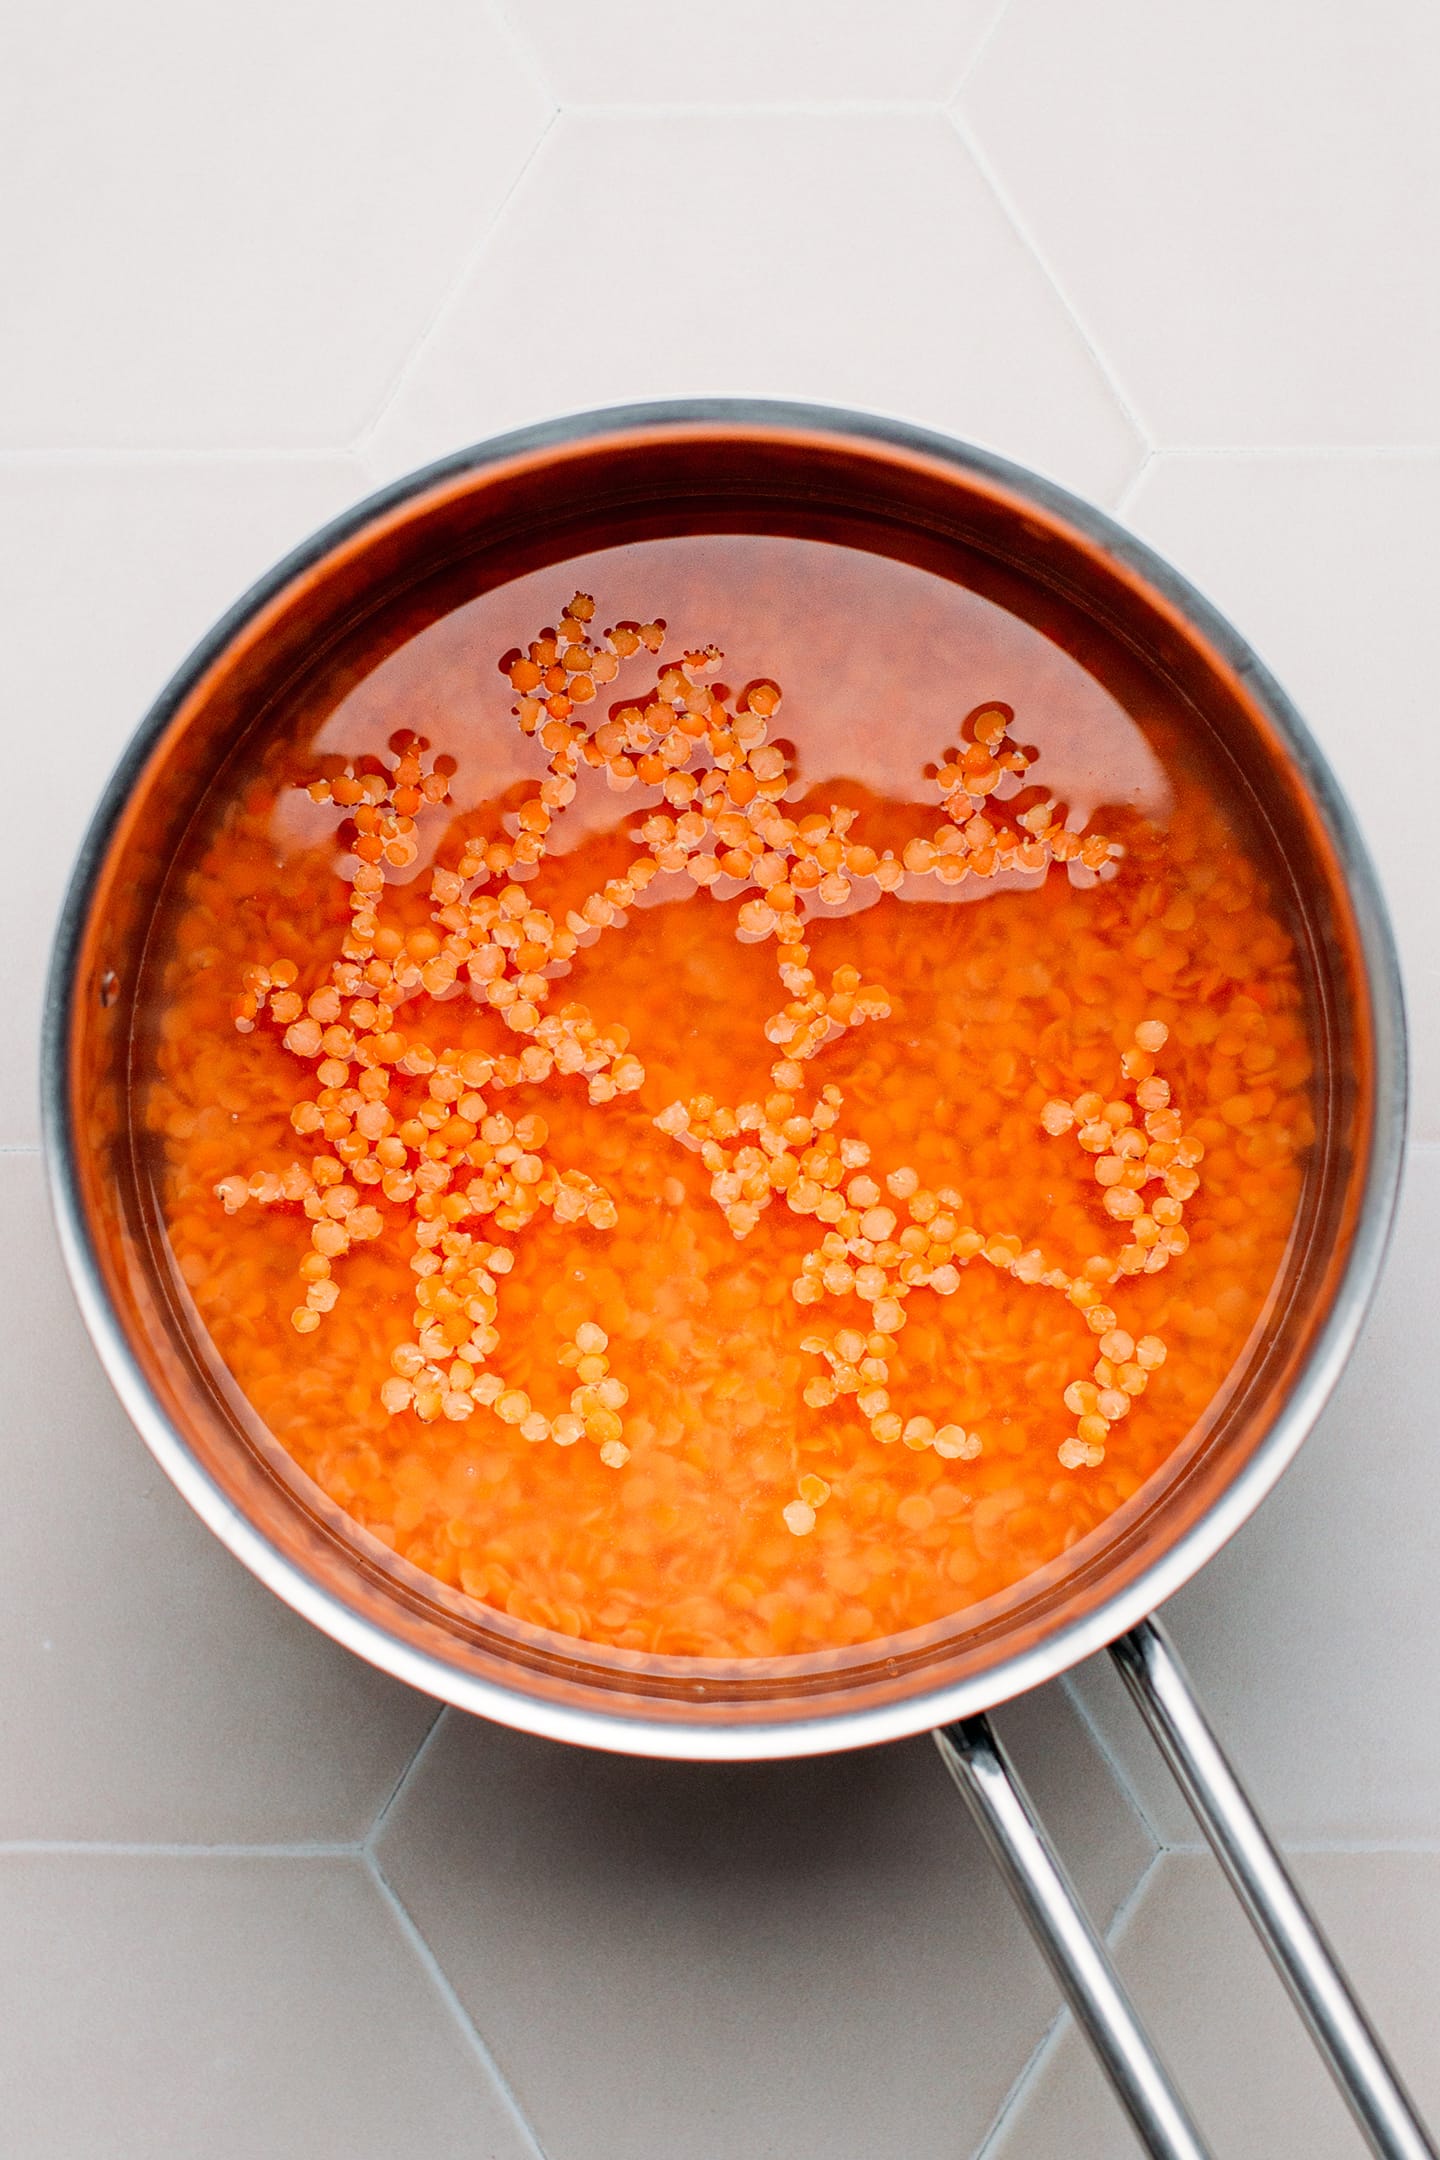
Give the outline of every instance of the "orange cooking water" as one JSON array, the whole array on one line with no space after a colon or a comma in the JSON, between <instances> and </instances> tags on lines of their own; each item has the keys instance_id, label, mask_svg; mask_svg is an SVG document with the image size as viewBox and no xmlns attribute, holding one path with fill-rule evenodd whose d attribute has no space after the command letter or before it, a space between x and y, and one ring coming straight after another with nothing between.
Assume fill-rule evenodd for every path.
<instances>
[{"instance_id":1,"label":"orange cooking water","mask_svg":"<svg viewBox=\"0 0 1440 2160\"><path fill-rule=\"evenodd\" d=\"M372 1537L454 1589L535 1625L659 1655L765 1655L853 1645L936 1620L1013 1584L1104 1522L1206 1418L1262 1316L1293 1223L1311 1131L1307 1021L1290 938L1262 867L1163 714L1139 723L1073 661L978 598L922 572L807 541L642 544L585 562L600 603L548 571L486 595L405 642L380 666L265 732L176 873L160 976L148 1113L169 1240L205 1332L260 1418L302 1469ZM608 590L663 598L662 614L599 612ZM517 610L551 597L539 634Z\"/></svg>"}]
</instances>

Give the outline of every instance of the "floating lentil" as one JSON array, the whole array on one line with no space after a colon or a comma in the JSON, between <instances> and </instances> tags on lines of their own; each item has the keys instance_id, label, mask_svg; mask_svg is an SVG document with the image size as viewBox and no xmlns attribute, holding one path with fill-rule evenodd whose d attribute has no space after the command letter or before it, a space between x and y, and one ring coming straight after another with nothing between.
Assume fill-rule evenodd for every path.
<instances>
[{"instance_id":1,"label":"floating lentil","mask_svg":"<svg viewBox=\"0 0 1440 2160\"><path fill-rule=\"evenodd\" d=\"M659 620L593 633L594 601L577 593L558 624L506 658L519 727L545 751L545 776L505 822L460 818L443 834L425 895L411 882L424 820L446 821L451 764L411 730L393 736L388 759L337 762L302 785L344 823L345 880L320 848L280 865L267 906L255 904L267 817L294 776L280 759L229 810L185 888L149 1117L166 1145L169 1233L204 1320L244 1389L303 1467L370 1532L452 1586L538 1625L661 1654L766 1654L861 1641L944 1615L1056 1556L1140 1487L1207 1406L1262 1304L1292 1218L1309 1130L1306 1033L1288 940L1213 801L1183 779L1164 835L1127 814L1112 834L1077 832L1032 781L1008 705L982 705L936 769L939 821L896 834L894 806L795 806L774 681L726 689L718 649L689 650L599 717L598 689L665 645ZM587 767L648 799L631 820L554 859L547 840ZM1013 878L956 932L926 889ZM692 1006L703 985L720 1023L696 1051ZM750 949L770 948L783 999L773 1006ZM262 921L283 929L269 958L243 948ZM644 1037L593 1013L605 1003L643 1016ZM825 916L866 885L879 897L864 915ZM647 905L667 882L711 904ZM286 1308L280 1264L293 1265L302 1300ZM1075 863L1089 884L1045 874Z\"/></svg>"}]
</instances>

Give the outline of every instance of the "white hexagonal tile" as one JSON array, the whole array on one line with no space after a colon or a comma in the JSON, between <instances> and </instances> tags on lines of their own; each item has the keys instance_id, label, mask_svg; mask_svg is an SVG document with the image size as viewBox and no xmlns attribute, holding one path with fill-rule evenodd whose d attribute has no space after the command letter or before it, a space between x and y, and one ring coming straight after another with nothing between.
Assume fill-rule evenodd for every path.
<instances>
[{"instance_id":1,"label":"white hexagonal tile","mask_svg":"<svg viewBox=\"0 0 1440 2160\"><path fill-rule=\"evenodd\" d=\"M976 2145L1057 2008L1056 1995L929 1741L792 1764L684 1765L602 1756L522 1737L449 1713L382 1830L377 1861L428 1940L552 2160L708 2160L720 2154L772 2152L794 2160L868 2160L889 2151L917 2160L950 2160ZM1052 1691L1002 1713L1002 1729L1098 1917L1108 1920L1153 1853L1063 1697Z\"/></svg>"},{"instance_id":2,"label":"white hexagonal tile","mask_svg":"<svg viewBox=\"0 0 1440 2160\"><path fill-rule=\"evenodd\" d=\"M645 398L716 394L772 395L865 407L929 424L1004 451L1098 498L1112 501L1138 464L1138 441L1071 320L949 124L937 114L562 116L516 189L482 254L401 384L364 452L374 477L387 477L461 444L552 413Z\"/></svg>"},{"instance_id":3,"label":"white hexagonal tile","mask_svg":"<svg viewBox=\"0 0 1440 2160\"><path fill-rule=\"evenodd\" d=\"M1427 0L1379 0L1362 10L1285 0L1215 0L1199 11L1138 0L1013 0L961 92L960 107L1051 265L1156 439L1165 443L1433 443L1437 438L1436 376L1440 373L1440 283L1429 273L1440 210L1440 142L1433 119L1440 74L1440 16Z\"/></svg>"},{"instance_id":4,"label":"white hexagonal tile","mask_svg":"<svg viewBox=\"0 0 1440 2160\"><path fill-rule=\"evenodd\" d=\"M412 1949L366 1867L357 1859L6 1854L0 1858L0 2071L8 2151L32 2160L343 2160L385 2160L393 2154L474 2155L476 2160L537 2160L536 2149L445 1993Z\"/></svg>"},{"instance_id":5,"label":"white hexagonal tile","mask_svg":"<svg viewBox=\"0 0 1440 2160\"><path fill-rule=\"evenodd\" d=\"M1123 1933L1117 1962L1215 2153L1268 2160L1352 2160L1364 2143L1251 1930L1209 1856L1170 1854L1159 1860ZM1440 2120L1440 2054L1434 2044L1433 2006L1440 1974L1440 1854L1310 1854L1300 1863L1301 1880L1421 2106ZM1136 2140L1086 2047L1068 2020L984 2154L991 2160L1135 2160Z\"/></svg>"},{"instance_id":6,"label":"white hexagonal tile","mask_svg":"<svg viewBox=\"0 0 1440 2160\"><path fill-rule=\"evenodd\" d=\"M1434 1562L1435 1404L1440 1394L1440 1349L1433 1320L1440 1296L1440 1148L1413 1149L1394 1243L1367 1331L1333 1401L1280 1486L1246 1528L1167 1608L1167 1619L1222 1737L1275 1832L1287 1840L1440 1841L1440 1733L1434 1678L1440 1666L1440 1582ZM1075 1683L1165 1842L1194 1842L1197 1829L1116 1679L1098 1660L1078 1673Z\"/></svg>"},{"instance_id":7,"label":"white hexagonal tile","mask_svg":"<svg viewBox=\"0 0 1440 2160\"><path fill-rule=\"evenodd\" d=\"M13 821L8 841L14 871L6 907L6 1025L0 1032L0 1144L39 1137L34 1075L41 995L53 920L79 843L104 782L149 703L210 623L270 564L364 490L360 469L342 458L105 460L0 460L0 576L8 601L0 616L0 705L13 740L44 747L45 816Z\"/></svg>"},{"instance_id":8,"label":"white hexagonal tile","mask_svg":"<svg viewBox=\"0 0 1440 2160\"><path fill-rule=\"evenodd\" d=\"M1440 793L1440 739L1434 721L1433 615L1437 526L1440 522L1440 455L1357 456L1158 457L1144 474L1126 512L1129 522L1199 584L1251 639L1299 705L1355 806L1389 899L1406 972L1414 1059L1414 1129L1423 1138L1440 1138L1440 974L1429 806Z\"/></svg>"},{"instance_id":9,"label":"white hexagonal tile","mask_svg":"<svg viewBox=\"0 0 1440 2160\"><path fill-rule=\"evenodd\" d=\"M0 1355L0 1456L7 1502L0 1516L0 1644L6 1744L0 1755L0 1840L261 1844L362 1839L433 1720L436 1707L325 1639L252 1579L188 1511L131 1428L89 1348L63 1276L36 1154L0 1153L0 1300L8 1320Z\"/></svg>"},{"instance_id":10,"label":"white hexagonal tile","mask_svg":"<svg viewBox=\"0 0 1440 2160\"><path fill-rule=\"evenodd\" d=\"M910 100L933 103L952 92L994 13L994 0L905 0L882 11L862 0L732 0L723 8L674 6L671 0L505 0L515 30L534 50L547 80L567 106L603 104L763 105Z\"/></svg>"},{"instance_id":11,"label":"white hexagonal tile","mask_svg":"<svg viewBox=\"0 0 1440 2160\"><path fill-rule=\"evenodd\" d=\"M451 0L408 11L329 0L257 0L243 15L155 0L137 15L88 0L60 0L11 16L4 77L13 115L0 129L0 189L17 210L6 267L7 338L0 440L9 445L343 446L369 418L545 128L552 108L525 58L485 8Z\"/></svg>"}]
</instances>

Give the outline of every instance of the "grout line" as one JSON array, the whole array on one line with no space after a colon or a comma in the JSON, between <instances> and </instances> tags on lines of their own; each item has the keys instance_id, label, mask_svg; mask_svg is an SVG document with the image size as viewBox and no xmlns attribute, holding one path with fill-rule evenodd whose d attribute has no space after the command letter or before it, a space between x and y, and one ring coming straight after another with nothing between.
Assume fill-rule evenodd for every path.
<instances>
[{"instance_id":1,"label":"grout line","mask_svg":"<svg viewBox=\"0 0 1440 2160\"><path fill-rule=\"evenodd\" d=\"M1109 1949L1117 1949L1123 1940L1151 1878L1167 1856L1167 1848L1161 1847L1152 1856L1150 1861L1115 1910L1102 1933L1102 1939Z\"/></svg>"},{"instance_id":2,"label":"grout line","mask_svg":"<svg viewBox=\"0 0 1440 2160\"><path fill-rule=\"evenodd\" d=\"M548 76L541 54L520 28L505 0L486 0L485 11L500 37L539 94L558 111L563 102L557 88Z\"/></svg>"},{"instance_id":3,"label":"grout line","mask_svg":"<svg viewBox=\"0 0 1440 2160\"><path fill-rule=\"evenodd\" d=\"M972 2160L992 2160L1000 2136L1021 2106L1032 2085L1075 2021L1064 2000L1002 2101ZM1107 1948L1115 1949L1166 1849L1156 1850L1100 1933Z\"/></svg>"},{"instance_id":4,"label":"grout line","mask_svg":"<svg viewBox=\"0 0 1440 2160\"><path fill-rule=\"evenodd\" d=\"M0 1156L12 1156L21 1157L38 1156L43 1152L39 1142L0 1142Z\"/></svg>"},{"instance_id":5,"label":"grout line","mask_svg":"<svg viewBox=\"0 0 1440 2160\"><path fill-rule=\"evenodd\" d=\"M0 1841L0 1859L37 1856L110 1858L311 1860L324 1859L364 1860L364 1847L358 1842L315 1842L284 1844L255 1844L233 1843L199 1844L171 1842L105 1841L24 1839Z\"/></svg>"},{"instance_id":6,"label":"grout line","mask_svg":"<svg viewBox=\"0 0 1440 2160\"><path fill-rule=\"evenodd\" d=\"M521 186L561 117L560 107L556 106L469 250L465 254L440 302L402 362L372 417L348 448L353 456L365 458L388 414L399 400L428 349L457 304L516 193Z\"/></svg>"},{"instance_id":7,"label":"grout line","mask_svg":"<svg viewBox=\"0 0 1440 2160\"><path fill-rule=\"evenodd\" d=\"M1021 2105L1032 2083L1059 2043L1059 2038L1071 2017L1063 2000L1055 2015L1047 2026L1004 2097L980 2143L975 2149L971 2160L992 2160L998 2140Z\"/></svg>"},{"instance_id":8,"label":"grout line","mask_svg":"<svg viewBox=\"0 0 1440 2160\"><path fill-rule=\"evenodd\" d=\"M390 1793L379 1809L359 1848L368 1860L373 1860L377 1843L385 1824L435 1738L445 1715L444 1704L438 1707L428 1727L402 1769Z\"/></svg>"},{"instance_id":9,"label":"grout line","mask_svg":"<svg viewBox=\"0 0 1440 2160\"><path fill-rule=\"evenodd\" d=\"M774 118L859 118L942 113L950 92L938 96L903 99L840 98L825 100L794 99L769 101L717 100L610 102L561 101L563 115L593 119L673 119L718 117L768 120Z\"/></svg>"},{"instance_id":10,"label":"grout line","mask_svg":"<svg viewBox=\"0 0 1440 2160\"><path fill-rule=\"evenodd\" d=\"M1010 7L1010 0L999 0L990 19L963 66L959 79L943 101L947 105L960 97L994 38Z\"/></svg>"},{"instance_id":11,"label":"grout line","mask_svg":"<svg viewBox=\"0 0 1440 2160\"><path fill-rule=\"evenodd\" d=\"M1440 1835L1327 1837L1297 1837L1270 1833L1281 1858L1319 1856L1353 1857L1418 1856L1440 1856ZM1170 1856L1214 1860L1213 1847L1198 1829L1193 1837L1158 1839L1155 1857Z\"/></svg>"},{"instance_id":12,"label":"grout line","mask_svg":"<svg viewBox=\"0 0 1440 2160\"><path fill-rule=\"evenodd\" d=\"M1067 1673L1060 1678L1061 1689L1099 1757L1109 1771L1123 1801L1127 1802L1134 1816L1151 1841L1156 1854L1167 1849L1167 1842L1151 1819L1127 1767L1097 1723L1074 1683L1073 1674Z\"/></svg>"},{"instance_id":13,"label":"grout line","mask_svg":"<svg viewBox=\"0 0 1440 2160\"><path fill-rule=\"evenodd\" d=\"M1162 453L1150 446L1146 451L1138 468L1121 492L1112 513L1118 520L1127 517L1139 492L1142 483Z\"/></svg>"},{"instance_id":14,"label":"grout line","mask_svg":"<svg viewBox=\"0 0 1440 2160\"><path fill-rule=\"evenodd\" d=\"M382 1871L373 1853L367 1851L362 1857L376 1889L390 1911L400 1931L444 2003L490 2083L501 2098L535 2160L548 2160L541 2143L488 2045L464 2005L429 1942Z\"/></svg>"},{"instance_id":15,"label":"grout line","mask_svg":"<svg viewBox=\"0 0 1440 2160\"><path fill-rule=\"evenodd\" d=\"M951 105L945 115L989 189L1007 222L1046 280L1134 435L1148 453L1155 449L1154 437L1141 417L1131 396L1122 386L1056 272L958 108Z\"/></svg>"}]
</instances>

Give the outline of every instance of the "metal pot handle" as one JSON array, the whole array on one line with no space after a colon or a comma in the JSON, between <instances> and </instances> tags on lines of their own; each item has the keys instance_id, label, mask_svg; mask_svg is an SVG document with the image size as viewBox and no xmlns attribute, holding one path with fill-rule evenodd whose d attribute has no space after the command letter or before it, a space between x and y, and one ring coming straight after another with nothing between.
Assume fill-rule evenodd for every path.
<instances>
[{"instance_id":1,"label":"metal pot handle","mask_svg":"<svg viewBox=\"0 0 1440 2160\"><path fill-rule=\"evenodd\" d=\"M1158 1622L1151 1618L1112 1645L1110 1653L1375 2154L1382 2160L1440 2160L1440 2154L1209 1725L1179 1658ZM936 1731L938 1749L1144 2147L1157 2160L1208 2160L1207 2150L988 1722L980 1715Z\"/></svg>"}]
</instances>

